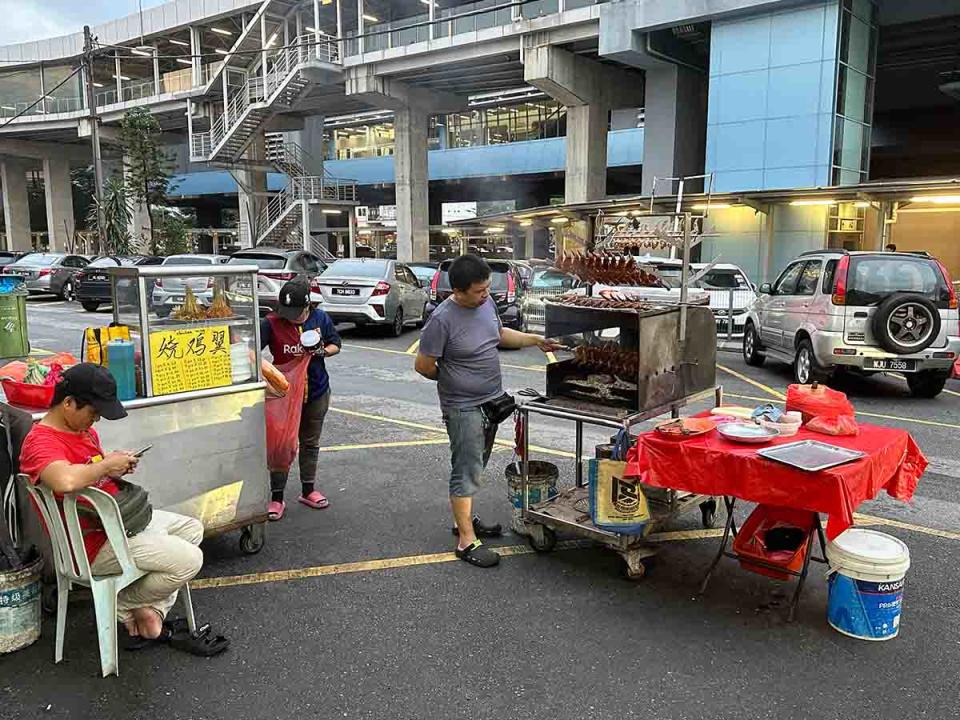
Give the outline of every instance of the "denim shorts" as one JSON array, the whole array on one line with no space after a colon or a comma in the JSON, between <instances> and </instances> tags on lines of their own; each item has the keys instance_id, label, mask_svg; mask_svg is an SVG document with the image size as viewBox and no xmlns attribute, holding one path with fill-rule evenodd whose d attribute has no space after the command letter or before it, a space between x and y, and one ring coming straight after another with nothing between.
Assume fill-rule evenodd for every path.
<instances>
[{"instance_id":1,"label":"denim shorts","mask_svg":"<svg viewBox=\"0 0 960 720\"><path fill-rule=\"evenodd\" d=\"M489 460L497 433L498 426L488 422L479 407L458 409L443 409L444 423L447 429L451 452L451 473L449 483L449 494L454 497L472 497L480 487L483 472Z\"/></svg>"}]
</instances>

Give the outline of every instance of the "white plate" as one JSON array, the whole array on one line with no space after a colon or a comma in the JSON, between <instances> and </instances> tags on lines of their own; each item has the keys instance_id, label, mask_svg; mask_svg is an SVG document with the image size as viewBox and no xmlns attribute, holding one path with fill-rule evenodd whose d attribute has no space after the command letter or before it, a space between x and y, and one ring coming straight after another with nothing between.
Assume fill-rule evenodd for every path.
<instances>
[{"instance_id":1,"label":"white plate","mask_svg":"<svg viewBox=\"0 0 960 720\"><path fill-rule=\"evenodd\" d=\"M760 444L768 442L772 440L780 435L779 431L772 428L759 426L754 424L730 423L725 423L717 426L717 432L729 440L736 442L752 444Z\"/></svg>"}]
</instances>

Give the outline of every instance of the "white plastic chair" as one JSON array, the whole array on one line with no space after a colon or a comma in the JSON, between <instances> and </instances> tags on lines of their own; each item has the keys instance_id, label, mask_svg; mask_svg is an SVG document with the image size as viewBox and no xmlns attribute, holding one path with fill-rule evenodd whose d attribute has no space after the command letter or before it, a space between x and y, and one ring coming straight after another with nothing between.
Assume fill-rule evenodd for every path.
<instances>
[{"instance_id":1,"label":"white plastic chair","mask_svg":"<svg viewBox=\"0 0 960 720\"><path fill-rule=\"evenodd\" d=\"M89 587L92 591L103 677L113 674L119 675L117 629L117 597L119 592L144 576L146 572L136 567L129 553L125 531L117 503L108 493L93 487L63 496L63 516L52 491L43 485L34 485L26 475L19 475L20 480L41 511L50 539L56 572L58 593L55 663L62 661L69 591L74 584ZM83 498L91 504L97 513L122 572L118 575L100 576L92 575L84 547L77 509L77 498ZM196 626L189 585L184 583L181 594L189 630L195 632Z\"/></svg>"}]
</instances>

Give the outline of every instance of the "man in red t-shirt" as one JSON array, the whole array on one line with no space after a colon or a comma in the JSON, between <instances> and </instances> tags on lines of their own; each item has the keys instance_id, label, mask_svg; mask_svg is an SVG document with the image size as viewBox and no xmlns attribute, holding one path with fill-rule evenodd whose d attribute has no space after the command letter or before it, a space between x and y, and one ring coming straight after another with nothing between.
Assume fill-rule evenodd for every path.
<instances>
[{"instance_id":1,"label":"man in red t-shirt","mask_svg":"<svg viewBox=\"0 0 960 720\"><path fill-rule=\"evenodd\" d=\"M60 496L94 486L114 496L119 491L114 479L133 473L139 460L129 452L104 452L93 426L101 417L110 420L123 419L127 413L117 398L116 382L107 369L88 363L84 363L67 370L56 387L51 409L32 429L25 439L21 450L20 467L33 483L42 483ZM118 620L124 624L131 636L155 640L163 631L163 621L176 599L178 589L195 576L202 566L203 556L198 546L203 536L203 524L192 518L154 509L151 522L143 531L128 539L129 551L135 565L148 573L119 593ZM99 521L80 513L86 554L94 575L120 574L121 570Z\"/></svg>"}]
</instances>

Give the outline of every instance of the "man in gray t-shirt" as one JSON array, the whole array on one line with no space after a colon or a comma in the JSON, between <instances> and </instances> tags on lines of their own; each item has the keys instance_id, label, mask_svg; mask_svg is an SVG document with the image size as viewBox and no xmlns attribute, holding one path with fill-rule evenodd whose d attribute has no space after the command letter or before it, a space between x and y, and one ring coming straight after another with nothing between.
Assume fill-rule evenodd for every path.
<instances>
[{"instance_id":1,"label":"man in gray t-shirt","mask_svg":"<svg viewBox=\"0 0 960 720\"><path fill-rule=\"evenodd\" d=\"M475 255L464 255L453 261L448 272L453 294L434 311L423 330L415 366L419 374L438 383L438 394L451 449L450 502L460 541L456 551L457 557L480 567L491 567L499 563L499 556L480 542L476 535L497 536L501 533L500 525L485 525L473 513L472 501L491 453L498 428L486 418L480 406L503 395L498 347L519 348L537 346L546 352L558 347L540 337L504 328L500 321L495 302L490 296L490 267Z\"/></svg>"}]
</instances>

